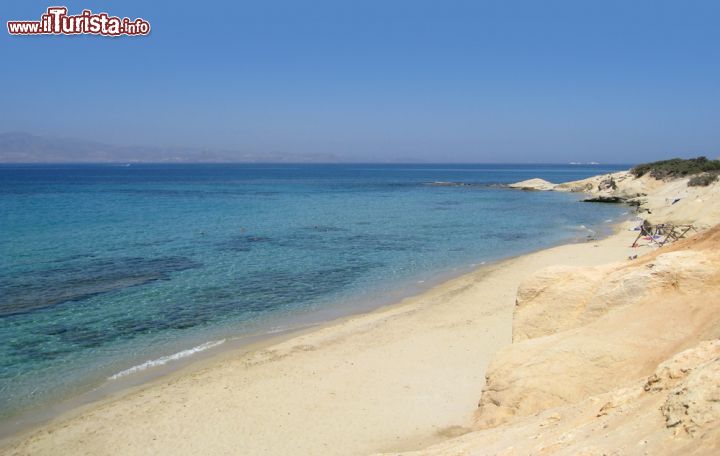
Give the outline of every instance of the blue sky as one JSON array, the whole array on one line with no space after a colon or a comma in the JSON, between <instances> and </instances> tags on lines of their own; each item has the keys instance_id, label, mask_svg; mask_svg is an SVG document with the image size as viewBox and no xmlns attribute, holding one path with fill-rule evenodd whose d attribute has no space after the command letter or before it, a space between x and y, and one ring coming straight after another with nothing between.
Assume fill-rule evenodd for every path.
<instances>
[{"instance_id":1,"label":"blue sky","mask_svg":"<svg viewBox=\"0 0 720 456\"><path fill-rule=\"evenodd\" d=\"M479 162L563 162L570 161L633 162L675 156L720 156L720 1L423 1L209 1L196 2L125 1L40 2L28 0L2 0L1 21L39 18L48 5L63 4L74 14L86 8L119 16L144 17L154 27L149 37L41 36L18 37L0 33L0 51L3 61L0 77L0 131L26 131L41 135L74 137L124 145L192 146L259 152L332 153L351 160L405 160Z\"/></svg>"}]
</instances>

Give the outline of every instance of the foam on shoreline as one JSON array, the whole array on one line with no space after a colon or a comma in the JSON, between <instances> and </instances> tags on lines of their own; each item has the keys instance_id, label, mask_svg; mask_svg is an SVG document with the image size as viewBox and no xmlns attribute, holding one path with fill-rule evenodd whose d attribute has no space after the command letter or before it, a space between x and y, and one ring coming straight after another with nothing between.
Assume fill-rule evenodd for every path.
<instances>
[{"instance_id":1,"label":"foam on shoreline","mask_svg":"<svg viewBox=\"0 0 720 456\"><path fill-rule=\"evenodd\" d=\"M164 365L172 361L174 361L189 357L204 351L218 346L225 343L225 339L206 342L195 347L178 352L171 355L161 357L153 360L149 360L119 372L109 377L108 380L115 380L150 368Z\"/></svg>"}]
</instances>

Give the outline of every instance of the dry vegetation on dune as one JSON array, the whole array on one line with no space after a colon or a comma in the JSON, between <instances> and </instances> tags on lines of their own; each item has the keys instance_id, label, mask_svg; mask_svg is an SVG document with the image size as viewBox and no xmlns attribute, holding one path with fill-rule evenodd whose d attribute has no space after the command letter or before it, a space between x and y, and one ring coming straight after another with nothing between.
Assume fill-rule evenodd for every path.
<instances>
[{"instance_id":1,"label":"dry vegetation on dune","mask_svg":"<svg viewBox=\"0 0 720 456\"><path fill-rule=\"evenodd\" d=\"M703 156L691 159L681 159L677 158L673 159L653 162L636 166L630 170L630 173L636 177L641 177L647 174L656 179L664 180L689 176L695 176L702 173L709 175L717 175L720 171L720 160L710 160Z\"/></svg>"},{"instance_id":2,"label":"dry vegetation on dune","mask_svg":"<svg viewBox=\"0 0 720 456\"><path fill-rule=\"evenodd\" d=\"M688 186L692 187L697 186L703 186L701 187L707 186L717 181L720 175L720 171L716 172L710 172L704 173L694 176L688 180Z\"/></svg>"}]
</instances>

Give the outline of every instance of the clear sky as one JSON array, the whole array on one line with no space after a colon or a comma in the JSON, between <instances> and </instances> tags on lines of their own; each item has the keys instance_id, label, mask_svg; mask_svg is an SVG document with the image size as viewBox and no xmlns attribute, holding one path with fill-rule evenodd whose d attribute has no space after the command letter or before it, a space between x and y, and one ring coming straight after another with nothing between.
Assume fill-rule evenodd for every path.
<instances>
[{"instance_id":1,"label":"clear sky","mask_svg":"<svg viewBox=\"0 0 720 456\"><path fill-rule=\"evenodd\" d=\"M720 2L683 0L453 1L449 0L275 1L65 1L2 0L1 21L38 19L47 6L59 4L78 14L84 8L132 18L143 17L152 24L151 36L114 38L90 36L10 36L5 28L0 35L0 131L25 131L40 135L73 137L123 145L191 146L263 152L332 153L347 159L489 162L537 162L596 161L626 163L673 156L720 155Z\"/></svg>"}]
</instances>

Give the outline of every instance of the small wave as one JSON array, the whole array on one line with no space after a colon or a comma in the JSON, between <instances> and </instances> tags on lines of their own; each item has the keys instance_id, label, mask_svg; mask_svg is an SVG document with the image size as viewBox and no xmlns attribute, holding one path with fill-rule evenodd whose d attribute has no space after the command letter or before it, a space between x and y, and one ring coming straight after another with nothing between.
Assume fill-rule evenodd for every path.
<instances>
[{"instance_id":1,"label":"small wave","mask_svg":"<svg viewBox=\"0 0 720 456\"><path fill-rule=\"evenodd\" d=\"M209 349L225 343L225 339L217 341L210 341L189 349L181 351L171 355L161 357L157 359L147 361L141 364L133 366L125 370L119 372L109 377L108 380L115 380L122 377L151 368L164 365L171 361L177 360L191 356L195 354Z\"/></svg>"},{"instance_id":2,"label":"small wave","mask_svg":"<svg viewBox=\"0 0 720 456\"><path fill-rule=\"evenodd\" d=\"M287 326L275 326L264 332L268 335L271 334L275 334L284 332L288 330L290 328Z\"/></svg>"},{"instance_id":3,"label":"small wave","mask_svg":"<svg viewBox=\"0 0 720 456\"><path fill-rule=\"evenodd\" d=\"M594 230L586 226L581 224L582 225L577 225L567 226L566 228L573 231L576 231L588 233L588 234L593 236L597 234L598 233Z\"/></svg>"}]
</instances>

